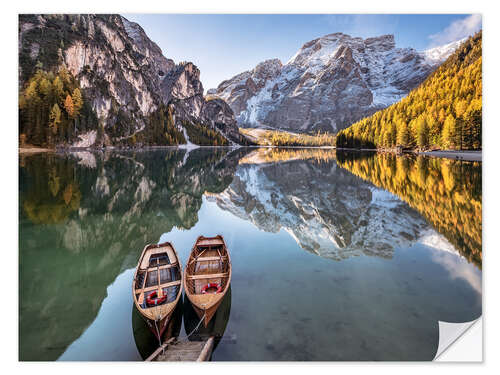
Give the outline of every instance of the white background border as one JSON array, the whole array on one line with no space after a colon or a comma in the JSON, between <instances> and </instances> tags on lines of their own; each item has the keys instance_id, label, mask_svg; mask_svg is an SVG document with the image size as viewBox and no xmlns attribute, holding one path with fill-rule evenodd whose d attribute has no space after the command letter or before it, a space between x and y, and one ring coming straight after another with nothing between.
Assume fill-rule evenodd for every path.
<instances>
[{"instance_id":1,"label":"white background border","mask_svg":"<svg viewBox=\"0 0 500 375\"><path fill-rule=\"evenodd\" d=\"M1 88L2 118L1 146L3 171L2 200L3 266L16 265L3 275L3 280L18 280L18 201L17 106L18 90L17 57L18 53L17 34L18 13L481 13L483 17L483 87L484 91L483 132L483 269L484 363L479 365L431 363L337 363L333 362L317 363L231 363L205 364L203 368L190 364L169 364L159 371L203 371L205 375L213 372L238 374L285 371L289 374L302 374L310 368L315 373L349 372L368 371L375 374L400 373L444 372L448 371L459 374L493 369L498 362L498 340L496 335L500 334L498 323L499 309L496 286L500 284L498 279L499 255L500 251L494 234L499 220L498 194L495 188L499 186L498 158L500 117L498 111L500 104L498 92L500 88L499 75L499 16L494 1L424 0L406 2L401 0L344 2L309 0L305 1L267 0L254 0L250 2L203 0L149 2L125 0L114 0L102 1L88 0L80 2L58 0L49 2L27 0L22 1L4 1L1 26L2 46L2 84ZM18 363L18 323L17 288L13 288L12 292L3 298L4 304L1 309L3 326L0 354L2 358L2 369L6 374L12 370L24 373L41 372L82 374L108 372L127 374L154 370L139 363ZM468 334L480 336L482 330L472 329Z\"/></svg>"}]
</instances>

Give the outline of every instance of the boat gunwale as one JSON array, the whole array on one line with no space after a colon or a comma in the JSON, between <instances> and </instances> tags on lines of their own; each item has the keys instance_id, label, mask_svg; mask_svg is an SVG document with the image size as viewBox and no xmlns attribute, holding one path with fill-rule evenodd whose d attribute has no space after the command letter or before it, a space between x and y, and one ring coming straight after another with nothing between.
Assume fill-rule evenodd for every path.
<instances>
[{"instance_id":1,"label":"boat gunwale","mask_svg":"<svg viewBox=\"0 0 500 375\"><path fill-rule=\"evenodd\" d=\"M160 321L166 318L173 312L179 301L183 291L183 281L182 283L183 276L182 267L182 263L176 250L172 243L168 241L162 243L156 244L151 244L153 243L146 244L142 252L135 270L132 285L132 293L135 305L139 312L146 318L153 321ZM160 307L160 319L155 319L149 312L149 311L141 307L138 302L136 294L137 294L135 286L136 286L136 280L137 274L140 269L140 266L145 255L147 250L154 248L166 247L168 246L171 248L177 260L177 264L179 271L181 275L180 283L179 290L176 297L174 301L157 306ZM161 310L166 312L164 316L161 316ZM143 291L146 288L142 288Z\"/></svg>"},{"instance_id":2,"label":"boat gunwale","mask_svg":"<svg viewBox=\"0 0 500 375\"><path fill-rule=\"evenodd\" d=\"M184 291L189 300L194 306L203 311L207 311L215 306L221 302L226 293L229 288L232 274L232 266L231 259L228 248L224 239L222 235L218 235L211 237L206 237L200 234L197 238L192 248L182 276L183 280ZM194 251L201 240L210 239L216 239L216 238L220 239L224 248L225 248L227 259L228 265L228 269L227 281L225 286L223 290L219 293L210 295L214 297L207 305L201 306L197 303L192 300L191 296L197 295L190 292L187 286L187 280L188 266L192 260ZM225 256L221 256L221 258Z\"/></svg>"}]
</instances>

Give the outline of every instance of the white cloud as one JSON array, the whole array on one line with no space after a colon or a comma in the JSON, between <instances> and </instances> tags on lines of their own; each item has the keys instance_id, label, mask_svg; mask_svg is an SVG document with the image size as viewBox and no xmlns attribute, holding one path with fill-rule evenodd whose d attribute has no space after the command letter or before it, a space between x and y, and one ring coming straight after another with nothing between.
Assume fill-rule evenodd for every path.
<instances>
[{"instance_id":1,"label":"white cloud","mask_svg":"<svg viewBox=\"0 0 500 375\"><path fill-rule=\"evenodd\" d=\"M482 16L479 14L474 14L459 20L455 21L442 31L438 33L429 36L429 39L431 39L431 47L433 47L445 44L459 40L474 34L476 32L482 28Z\"/></svg>"}]
</instances>

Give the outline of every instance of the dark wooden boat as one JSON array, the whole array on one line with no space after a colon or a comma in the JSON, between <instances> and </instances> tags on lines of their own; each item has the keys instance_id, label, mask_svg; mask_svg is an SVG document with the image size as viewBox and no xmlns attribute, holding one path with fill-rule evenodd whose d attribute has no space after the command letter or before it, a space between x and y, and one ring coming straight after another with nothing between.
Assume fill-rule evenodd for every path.
<instances>
[{"instance_id":1,"label":"dark wooden boat","mask_svg":"<svg viewBox=\"0 0 500 375\"><path fill-rule=\"evenodd\" d=\"M167 242L156 245L152 244L146 246L143 251L136 269L132 285L132 290L134 303L139 312L144 318L150 329L156 337L160 340L177 305L182 294L182 267L177 253L171 243Z\"/></svg>"},{"instance_id":2,"label":"dark wooden boat","mask_svg":"<svg viewBox=\"0 0 500 375\"><path fill-rule=\"evenodd\" d=\"M193 247L185 269L183 280L186 295L200 319L204 319L204 326L207 327L210 321L215 314L229 287L231 278L231 264L229 252L222 236L219 235L215 237L198 237Z\"/></svg>"}]
</instances>

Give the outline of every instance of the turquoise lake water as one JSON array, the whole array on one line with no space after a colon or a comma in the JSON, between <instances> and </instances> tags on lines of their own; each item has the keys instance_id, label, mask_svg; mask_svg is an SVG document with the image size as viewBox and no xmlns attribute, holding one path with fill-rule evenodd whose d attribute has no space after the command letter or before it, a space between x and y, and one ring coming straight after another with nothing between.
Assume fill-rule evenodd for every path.
<instances>
[{"instance_id":1,"label":"turquoise lake water","mask_svg":"<svg viewBox=\"0 0 500 375\"><path fill-rule=\"evenodd\" d=\"M19 360L99 360L140 361L152 352L158 344L133 307L131 286L134 270L145 243L172 241L184 265L197 235L223 235L230 250L233 270L231 288L209 329L221 336L211 359L220 361L289 360L432 360L438 347L438 321L467 322L482 315L481 226L481 164L411 157L389 157L375 154L355 156L326 151L275 151L250 149L202 148L189 151L173 149L136 152L89 152L20 156L19 245ZM198 323L187 301L178 305L172 331L183 338Z\"/></svg>"}]
</instances>

